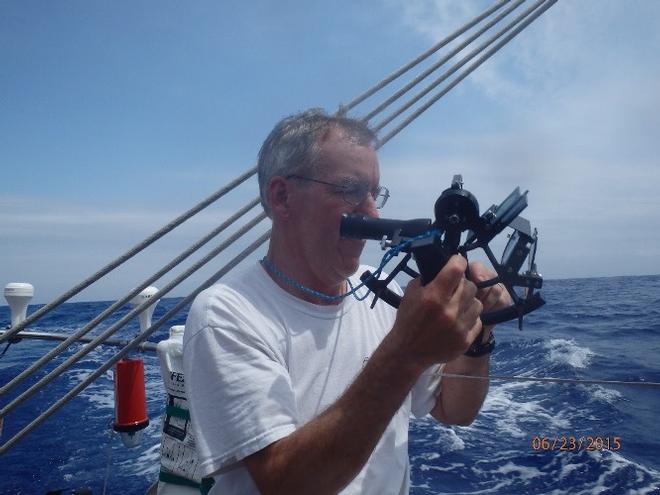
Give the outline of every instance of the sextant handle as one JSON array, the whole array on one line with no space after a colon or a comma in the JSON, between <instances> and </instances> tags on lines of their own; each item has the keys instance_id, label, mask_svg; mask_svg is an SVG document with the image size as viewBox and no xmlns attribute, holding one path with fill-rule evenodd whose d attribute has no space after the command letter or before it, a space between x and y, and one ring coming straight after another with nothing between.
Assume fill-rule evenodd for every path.
<instances>
[{"instance_id":1,"label":"sextant handle","mask_svg":"<svg viewBox=\"0 0 660 495\"><path fill-rule=\"evenodd\" d=\"M398 308L401 301L401 297L393 291L387 287L386 281L379 280L372 276L373 275L371 271L367 270L359 277L362 281L375 295L375 297L379 298L394 308Z\"/></svg>"},{"instance_id":2,"label":"sextant handle","mask_svg":"<svg viewBox=\"0 0 660 495\"><path fill-rule=\"evenodd\" d=\"M486 326L493 325L516 319L533 311L544 305L545 301L539 293L534 293L530 299L523 299L520 305L511 305L505 308L481 314L481 318L482 324Z\"/></svg>"}]
</instances>

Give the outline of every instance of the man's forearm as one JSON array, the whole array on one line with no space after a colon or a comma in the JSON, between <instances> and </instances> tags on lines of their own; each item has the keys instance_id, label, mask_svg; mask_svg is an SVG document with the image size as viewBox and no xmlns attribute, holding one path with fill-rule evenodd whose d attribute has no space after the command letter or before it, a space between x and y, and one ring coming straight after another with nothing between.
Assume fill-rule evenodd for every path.
<instances>
[{"instance_id":1,"label":"man's forearm","mask_svg":"<svg viewBox=\"0 0 660 495\"><path fill-rule=\"evenodd\" d=\"M489 384L488 380L464 378L453 378L444 376L442 380L441 391L434 409L431 414L440 421L448 424L469 425L476 417L488 392ZM442 373L483 377L487 377L489 373L490 356L472 357L462 355L446 364ZM482 303L484 312L493 311L507 307L512 303L509 295L502 284L498 284L478 291L477 296ZM496 274L480 263L470 263L471 277L476 283L492 279ZM482 343L488 342L493 326L483 328Z\"/></svg>"},{"instance_id":2,"label":"man's forearm","mask_svg":"<svg viewBox=\"0 0 660 495\"><path fill-rule=\"evenodd\" d=\"M246 463L261 492L265 494L274 493L336 493L348 484L357 474L368 459L384 431L422 371L401 355L393 338L388 336L374 353L363 370L347 390L336 402L317 417L288 436L247 458Z\"/></svg>"},{"instance_id":3,"label":"man's forearm","mask_svg":"<svg viewBox=\"0 0 660 495\"><path fill-rule=\"evenodd\" d=\"M487 394L489 386L489 380L484 380L443 376L441 383L441 392L436 405L431 414L442 423L467 426L475 419ZM446 364L443 369L443 373L487 377L489 373L489 355L478 357L469 357L463 355Z\"/></svg>"}]
</instances>

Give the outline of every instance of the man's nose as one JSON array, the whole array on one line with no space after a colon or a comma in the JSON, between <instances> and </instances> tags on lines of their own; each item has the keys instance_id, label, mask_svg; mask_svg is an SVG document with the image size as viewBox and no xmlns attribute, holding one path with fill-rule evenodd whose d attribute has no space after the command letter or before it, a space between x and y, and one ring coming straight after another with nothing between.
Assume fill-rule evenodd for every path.
<instances>
[{"instance_id":1,"label":"man's nose","mask_svg":"<svg viewBox=\"0 0 660 495\"><path fill-rule=\"evenodd\" d=\"M371 194L367 194L364 200L355 207L355 213L359 213L368 216L376 218L380 217L379 216L379 212L376 206L375 200Z\"/></svg>"}]
</instances>

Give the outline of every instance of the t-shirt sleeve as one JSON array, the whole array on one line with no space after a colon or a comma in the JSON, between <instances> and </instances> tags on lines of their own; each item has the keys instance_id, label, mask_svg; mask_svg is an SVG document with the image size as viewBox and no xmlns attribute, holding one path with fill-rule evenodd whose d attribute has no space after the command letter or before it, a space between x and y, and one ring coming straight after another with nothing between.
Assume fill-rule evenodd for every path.
<instances>
[{"instance_id":1,"label":"t-shirt sleeve","mask_svg":"<svg viewBox=\"0 0 660 495\"><path fill-rule=\"evenodd\" d=\"M411 390L411 410L415 417L419 418L423 417L431 412L435 406L438 397L441 391L441 375L444 364L434 365L423 372Z\"/></svg>"},{"instance_id":2,"label":"t-shirt sleeve","mask_svg":"<svg viewBox=\"0 0 660 495\"><path fill-rule=\"evenodd\" d=\"M294 431L298 423L295 397L284 361L278 349L277 339L260 328L258 317L250 323L245 316L247 308L238 308L213 297L202 297L196 300L189 314L184 341L184 375L192 422L202 469L208 475L233 464Z\"/></svg>"}]
</instances>

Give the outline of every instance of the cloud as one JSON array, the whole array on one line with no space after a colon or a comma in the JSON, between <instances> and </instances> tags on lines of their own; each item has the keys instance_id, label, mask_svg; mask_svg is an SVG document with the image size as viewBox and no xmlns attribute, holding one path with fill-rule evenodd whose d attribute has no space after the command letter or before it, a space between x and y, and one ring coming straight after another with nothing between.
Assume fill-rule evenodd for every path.
<instances>
[{"instance_id":1,"label":"cloud","mask_svg":"<svg viewBox=\"0 0 660 495\"><path fill-rule=\"evenodd\" d=\"M564 91L575 86L576 82L611 76L616 73L625 74L629 69L638 70L643 65L652 65L660 37L653 22L660 14L660 4L656 2L619 2L615 0L583 1L577 2L558 2L471 75L467 80L486 95L494 99L519 103L521 98L538 102L538 94L560 98ZM392 0L402 11L402 23L430 43L444 38L491 5L490 1L438 0ZM528 0L468 48L466 53L535 3ZM473 31L468 31L456 43L465 39Z\"/></svg>"}]
</instances>

